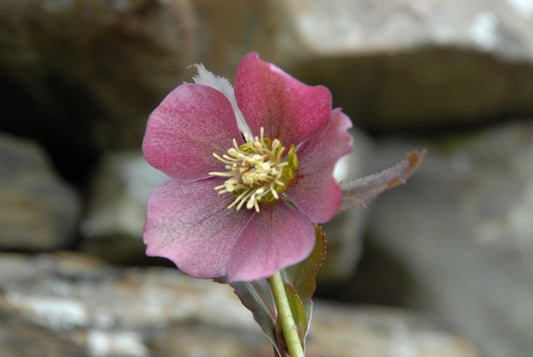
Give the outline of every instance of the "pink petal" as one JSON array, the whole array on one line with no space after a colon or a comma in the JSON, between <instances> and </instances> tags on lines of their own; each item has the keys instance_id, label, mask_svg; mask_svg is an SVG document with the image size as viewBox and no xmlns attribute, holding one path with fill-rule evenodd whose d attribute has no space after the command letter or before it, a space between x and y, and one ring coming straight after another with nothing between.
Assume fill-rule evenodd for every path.
<instances>
[{"instance_id":1,"label":"pink petal","mask_svg":"<svg viewBox=\"0 0 533 357\"><path fill-rule=\"evenodd\" d=\"M309 86L292 77L275 65L260 60L257 53L251 52L243 58L238 67L235 80L235 94L237 102L253 134L258 136L260 127L264 127L267 138L278 138L286 148L292 144L299 144L327 124L331 111L332 100L330 91L322 86Z\"/></svg>"},{"instance_id":2,"label":"pink petal","mask_svg":"<svg viewBox=\"0 0 533 357\"><path fill-rule=\"evenodd\" d=\"M230 258L228 266L228 278L230 282L237 281L252 281L270 277L277 271L304 260L312 251L315 241L315 232L313 223L305 215L282 202L277 202L270 204L262 204L260 212L255 214L251 220L242 231L230 254Z\"/></svg>"},{"instance_id":3,"label":"pink petal","mask_svg":"<svg viewBox=\"0 0 533 357\"><path fill-rule=\"evenodd\" d=\"M233 200L233 196L229 194L219 195L213 188L223 180L216 178L186 183L169 180L156 187L148 200L147 217L144 229L144 241L147 246L146 254L152 256L158 256L167 258L173 261L182 272L197 278L212 278L226 275L227 264L231 248L237 239L239 231L249 220L254 211L229 209L227 207Z\"/></svg>"},{"instance_id":4,"label":"pink petal","mask_svg":"<svg viewBox=\"0 0 533 357\"><path fill-rule=\"evenodd\" d=\"M183 84L173 90L151 114L149 118L143 144L143 152L146 159L151 165L173 178L182 181L191 181L208 177L208 173L214 171L224 171L224 165L211 155L215 153L222 155L231 147L233 138L237 139L240 145L242 140L231 104L223 93L207 86L195 84Z\"/></svg>"},{"instance_id":5,"label":"pink petal","mask_svg":"<svg viewBox=\"0 0 533 357\"><path fill-rule=\"evenodd\" d=\"M289 199L315 223L323 223L329 221L339 210L342 197L340 187L332 177L334 166L338 159L352 150L352 138L348 131L352 125L350 119L339 109L335 109L332 113L330 121L325 129L303 144L297 151L299 166L294 180L285 192Z\"/></svg>"}]
</instances>

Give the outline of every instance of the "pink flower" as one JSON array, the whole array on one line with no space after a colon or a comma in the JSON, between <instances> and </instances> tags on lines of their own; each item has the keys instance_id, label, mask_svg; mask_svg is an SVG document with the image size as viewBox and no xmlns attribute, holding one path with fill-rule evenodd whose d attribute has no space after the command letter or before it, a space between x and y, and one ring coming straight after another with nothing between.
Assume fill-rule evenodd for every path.
<instances>
[{"instance_id":1,"label":"pink flower","mask_svg":"<svg viewBox=\"0 0 533 357\"><path fill-rule=\"evenodd\" d=\"M229 82L208 72L200 65L196 66L199 72L194 84L183 84L174 89L150 115L143 143L143 153L150 164L171 178L154 189L148 201L144 238L148 255L165 257L173 261L182 272L198 278L213 278L227 275L230 281L252 281L269 277L277 271L304 260L312 251L315 240L314 223L325 223L338 212L341 200L341 190L331 175L336 161L352 149L352 137L347 133L351 125L349 118L338 109L333 109L330 91L322 86L308 86L290 76L275 65L261 61L256 53L250 53L242 59L237 69L234 92Z\"/></svg>"}]
</instances>

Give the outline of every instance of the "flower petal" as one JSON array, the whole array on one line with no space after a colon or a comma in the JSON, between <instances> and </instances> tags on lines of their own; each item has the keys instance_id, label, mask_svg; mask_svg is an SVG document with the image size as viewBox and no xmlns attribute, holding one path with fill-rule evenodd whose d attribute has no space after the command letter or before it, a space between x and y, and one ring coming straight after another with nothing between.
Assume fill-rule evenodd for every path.
<instances>
[{"instance_id":1,"label":"flower petal","mask_svg":"<svg viewBox=\"0 0 533 357\"><path fill-rule=\"evenodd\" d=\"M146 254L150 256L158 256L167 258L173 261L182 272L197 278L212 278L227 275L226 267L231 249L237 239L239 231L249 221L254 211L229 209L227 207L234 199L232 195L219 195L213 188L223 180L216 178L212 178L206 180L184 183L171 180L166 181L155 188L148 200L147 217L144 229L144 241L147 246Z\"/></svg>"},{"instance_id":2,"label":"flower petal","mask_svg":"<svg viewBox=\"0 0 533 357\"><path fill-rule=\"evenodd\" d=\"M309 86L292 77L273 64L261 61L257 53L251 52L243 58L238 67L235 80L235 94L237 102L253 134L258 135L262 126L265 130L265 136L273 139L278 138L286 148L292 144L299 144L327 124L331 111L332 101L331 94L327 88L322 86Z\"/></svg>"},{"instance_id":3,"label":"flower petal","mask_svg":"<svg viewBox=\"0 0 533 357\"><path fill-rule=\"evenodd\" d=\"M197 84L182 84L172 91L151 114L149 118L143 142L143 152L146 159L152 166L162 171L169 176L179 181L191 181L209 177L208 173L212 171L224 171L224 165L213 156L213 152L222 155L231 147L233 138L237 139L239 144L243 143L231 104L222 92L206 86Z\"/></svg>"},{"instance_id":4,"label":"flower petal","mask_svg":"<svg viewBox=\"0 0 533 357\"><path fill-rule=\"evenodd\" d=\"M315 232L313 223L303 214L283 202L262 205L260 213L255 213L250 221L242 230L231 252L228 267L228 278L230 282L237 281L252 281L270 277L277 271L304 260L313 249L315 241Z\"/></svg>"},{"instance_id":5,"label":"flower petal","mask_svg":"<svg viewBox=\"0 0 533 357\"><path fill-rule=\"evenodd\" d=\"M314 222L321 223L329 221L339 210L342 197L341 189L332 176L334 166L338 159L352 150L352 138L348 131L352 125L349 118L338 108L332 112L331 119L326 128L306 142L297 150L299 165L294 180L285 192L289 199Z\"/></svg>"}]
</instances>

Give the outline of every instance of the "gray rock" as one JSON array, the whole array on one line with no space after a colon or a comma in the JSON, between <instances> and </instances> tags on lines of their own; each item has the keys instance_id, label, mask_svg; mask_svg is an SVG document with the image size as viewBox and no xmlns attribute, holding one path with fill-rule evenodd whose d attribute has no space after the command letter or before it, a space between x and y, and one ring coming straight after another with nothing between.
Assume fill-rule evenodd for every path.
<instances>
[{"instance_id":1,"label":"gray rock","mask_svg":"<svg viewBox=\"0 0 533 357\"><path fill-rule=\"evenodd\" d=\"M435 314L449 321L480 346L487 357L528 356L533 349L533 283L533 222L531 218L533 214L533 128L531 121L509 123L479 133L461 136L457 135L438 141L423 143L380 142L381 154L391 159L391 153L406 150L413 146L427 146L429 150L425 160L407 185L382 195L377 201L369 226L369 247L382 258L374 263L376 268L365 272L372 281L367 287L380 296L387 296L389 302L401 302L408 306ZM389 281L380 284L379 276L388 276ZM379 259L375 254L367 260Z\"/></svg>"},{"instance_id":2,"label":"gray rock","mask_svg":"<svg viewBox=\"0 0 533 357\"><path fill-rule=\"evenodd\" d=\"M13 315L20 316L74 343L89 355L102 357L109 356L135 357L156 356L272 356L272 348L253 321L250 313L243 308L229 286L190 278L180 274L176 269L152 268L120 268L104 265L80 255L69 254L42 255L34 257L4 254L0 258L0 306ZM446 356L469 357L480 356L468 342L421 317L397 310L333 305L318 301L315 308L307 354L311 357L328 355L343 357L364 355L369 357L404 356L442 357ZM59 357L72 355L57 353Z\"/></svg>"},{"instance_id":3,"label":"gray rock","mask_svg":"<svg viewBox=\"0 0 533 357\"><path fill-rule=\"evenodd\" d=\"M139 146L144 130L147 116L170 90L184 81L191 81L192 71L186 69L189 64L201 62L214 72L233 78L237 64L246 52L256 49L265 60L275 62L307 82L328 84L333 91L336 104L342 106L362 126L376 130L472 123L506 115L532 114L533 106L530 99L533 88L533 49L531 9L527 1L499 0L469 2L433 0L421 4L403 0L391 0L379 2L342 0L331 3L309 0L243 2L237 1L141 0L107 1L66 0L59 2L38 0L18 1L1 0L0 5L0 31L10 36L0 36L0 46L5 49L0 56L0 77L5 88L3 124L11 132L36 137L50 145L69 148L90 156L107 149L131 149Z\"/></svg>"},{"instance_id":4,"label":"gray rock","mask_svg":"<svg viewBox=\"0 0 533 357\"><path fill-rule=\"evenodd\" d=\"M146 217L146 203L150 193L156 185L168 179L166 175L151 167L140 153L129 151L107 153L103 158L93 174L90 190L87 212L81 223L81 231L84 238L81 244L81 249L92 254L117 262L138 262L144 255L145 248L142 239L143 228Z\"/></svg>"},{"instance_id":5,"label":"gray rock","mask_svg":"<svg viewBox=\"0 0 533 357\"><path fill-rule=\"evenodd\" d=\"M52 144L65 146L89 154L106 149L132 149L138 147L144 132L147 116L169 91L186 80L191 82L194 71L186 69L192 63L203 62L219 74L234 75L237 61L251 48L266 53L271 46L269 34L276 16L270 3L257 2L225 1L222 5L219 1L159 0L94 0L89 2L82 0L48 1L41 0L15 1L1 0L0 5L0 32L10 36L0 36L0 45L4 50L0 56L0 77L5 88L3 125L11 131L37 137Z\"/></svg>"},{"instance_id":6,"label":"gray rock","mask_svg":"<svg viewBox=\"0 0 533 357\"><path fill-rule=\"evenodd\" d=\"M2 322L0 326L0 344L2 347L2 356L7 357L42 357L43 355L61 357L73 356L78 357L88 356L81 347L74 343L53 332L26 319L22 314L11 311L4 304L0 303L0 318Z\"/></svg>"},{"instance_id":7,"label":"gray rock","mask_svg":"<svg viewBox=\"0 0 533 357\"><path fill-rule=\"evenodd\" d=\"M482 0L465 2L458 0L448 1L436 0L417 2L401 0L373 1L357 1L345 0L330 2L307 0L286 1L290 29L285 32L286 38L287 64L290 72L309 82L325 84L332 90L336 104L344 108L359 125L376 131L395 129L430 128L437 125L450 127L476 123L507 116L533 113L533 103L530 99L533 92L533 9L528 1Z\"/></svg>"},{"instance_id":8,"label":"gray rock","mask_svg":"<svg viewBox=\"0 0 533 357\"><path fill-rule=\"evenodd\" d=\"M59 335L26 319L22 314L8 310L9 308L0 303L0 318L3 322L0 326L0 344L2 347L2 356L7 357L40 357L44 354L51 356L70 356L83 357L87 355L83 349L71 341L66 340Z\"/></svg>"},{"instance_id":9,"label":"gray rock","mask_svg":"<svg viewBox=\"0 0 533 357\"><path fill-rule=\"evenodd\" d=\"M372 1L356 1L342 0L331 3L325 3L318 0L290 0L285 2L291 23L293 33L301 42L302 48L291 49L295 51L306 51L310 54L328 56L355 54L393 53L428 45L462 47L493 54L506 59L533 62L533 39L530 34L533 28L533 6L524 1L502 0L472 1L467 4L459 0L444 1L440 0L432 0L419 3L403 0L388 0L377 3Z\"/></svg>"},{"instance_id":10,"label":"gray rock","mask_svg":"<svg viewBox=\"0 0 533 357\"><path fill-rule=\"evenodd\" d=\"M47 250L65 247L72 243L80 211L80 203L76 193L55 174L43 150L33 142L6 135L0 133L0 249L19 249L33 251Z\"/></svg>"}]
</instances>

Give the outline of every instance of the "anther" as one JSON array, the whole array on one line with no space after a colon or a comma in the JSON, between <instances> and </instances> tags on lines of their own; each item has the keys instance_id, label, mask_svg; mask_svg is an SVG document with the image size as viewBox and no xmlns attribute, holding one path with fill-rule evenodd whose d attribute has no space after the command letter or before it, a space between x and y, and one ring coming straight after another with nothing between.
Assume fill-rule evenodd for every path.
<instances>
[{"instance_id":1,"label":"anther","mask_svg":"<svg viewBox=\"0 0 533 357\"><path fill-rule=\"evenodd\" d=\"M215 189L220 193L230 193L236 198L227 208L235 207L238 211L246 203L246 209L254 209L258 212L260 211L259 204L265 200L271 201L280 199L283 191L287 188L287 184L292 178L297 167L297 159L293 144L287 154L279 139L272 140L264 137L264 129L260 128L260 136L251 137L244 133L245 144L237 146L237 141L233 138L233 147L229 148L226 154L220 155L213 153L215 158L225 164L226 172L209 172L210 175L227 178L223 185L216 186Z\"/></svg>"}]
</instances>

